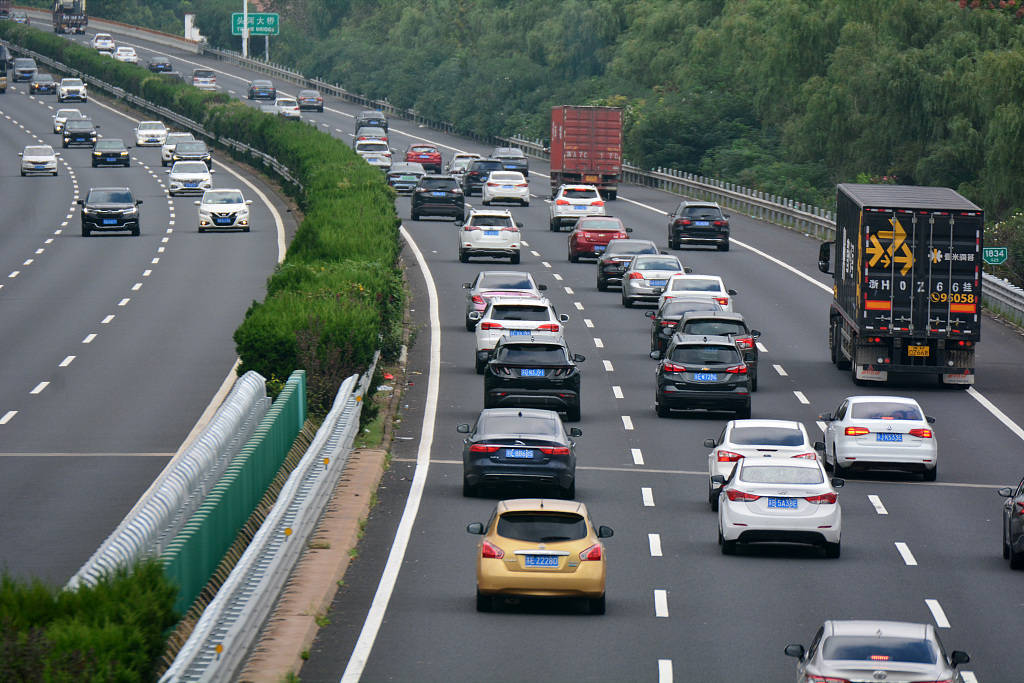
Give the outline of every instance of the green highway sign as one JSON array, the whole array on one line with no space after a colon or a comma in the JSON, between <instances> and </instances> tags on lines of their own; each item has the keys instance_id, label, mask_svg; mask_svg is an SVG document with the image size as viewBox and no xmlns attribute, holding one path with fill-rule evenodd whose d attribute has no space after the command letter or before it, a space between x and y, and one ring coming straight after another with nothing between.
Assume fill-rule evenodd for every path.
<instances>
[{"instance_id":1,"label":"green highway sign","mask_svg":"<svg viewBox=\"0 0 1024 683\"><path fill-rule=\"evenodd\" d=\"M250 12L248 15L249 36L256 36L279 35L279 14L275 13L254 13ZM243 13L237 12L232 14L232 34L240 36L243 34Z\"/></svg>"},{"instance_id":2,"label":"green highway sign","mask_svg":"<svg viewBox=\"0 0 1024 683\"><path fill-rule=\"evenodd\" d=\"M999 265L1005 263L1008 257L1008 247L983 247L983 260L985 264L992 265Z\"/></svg>"}]
</instances>

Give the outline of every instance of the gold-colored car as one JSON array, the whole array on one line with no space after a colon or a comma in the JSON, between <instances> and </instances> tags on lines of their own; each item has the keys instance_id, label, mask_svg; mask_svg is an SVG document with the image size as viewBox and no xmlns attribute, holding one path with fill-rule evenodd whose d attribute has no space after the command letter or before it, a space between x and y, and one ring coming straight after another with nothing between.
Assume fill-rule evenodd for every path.
<instances>
[{"instance_id":1,"label":"gold-colored car","mask_svg":"<svg viewBox=\"0 0 1024 683\"><path fill-rule=\"evenodd\" d=\"M605 613L605 586L606 574L604 546L599 539L611 537L614 531L608 526L594 527L583 503L551 499L516 499L499 502L486 525L478 522L467 525L467 532L482 536L477 561L477 611L491 611L502 596L577 597L586 599L590 614Z\"/></svg>"}]
</instances>

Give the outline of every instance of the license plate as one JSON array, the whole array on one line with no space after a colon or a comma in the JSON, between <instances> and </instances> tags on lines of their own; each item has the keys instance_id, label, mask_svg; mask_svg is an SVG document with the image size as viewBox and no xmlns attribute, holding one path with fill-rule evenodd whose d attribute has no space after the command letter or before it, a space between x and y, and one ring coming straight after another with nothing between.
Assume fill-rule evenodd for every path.
<instances>
[{"instance_id":1,"label":"license plate","mask_svg":"<svg viewBox=\"0 0 1024 683\"><path fill-rule=\"evenodd\" d=\"M432 193L431 191L431 196L438 197L442 197L446 196L446 192L440 191L433 191Z\"/></svg>"},{"instance_id":2,"label":"license plate","mask_svg":"<svg viewBox=\"0 0 1024 683\"><path fill-rule=\"evenodd\" d=\"M713 382L717 381L717 373L708 373L698 372L700 373L695 373L694 377L695 381L702 382Z\"/></svg>"},{"instance_id":3,"label":"license plate","mask_svg":"<svg viewBox=\"0 0 1024 683\"><path fill-rule=\"evenodd\" d=\"M158 138L147 138L147 142L151 143L155 143L159 142Z\"/></svg>"},{"instance_id":4,"label":"license plate","mask_svg":"<svg viewBox=\"0 0 1024 683\"><path fill-rule=\"evenodd\" d=\"M790 509L796 509L798 505L796 498L767 498L767 507L771 508Z\"/></svg>"},{"instance_id":5,"label":"license plate","mask_svg":"<svg viewBox=\"0 0 1024 683\"><path fill-rule=\"evenodd\" d=\"M544 369L520 369L520 377L544 377Z\"/></svg>"},{"instance_id":6,"label":"license plate","mask_svg":"<svg viewBox=\"0 0 1024 683\"><path fill-rule=\"evenodd\" d=\"M524 566L529 567L534 567L557 568L558 564L559 556L555 555L524 555Z\"/></svg>"},{"instance_id":7,"label":"license plate","mask_svg":"<svg viewBox=\"0 0 1024 683\"><path fill-rule=\"evenodd\" d=\"M116 157L107 157L106 156L105 161L110 162L114 162L118 160L118 158Z\"/></svg>"},{"instance_id":8,"label":"license plate","mask_svg":"<svg viewBox=\"0 0 1024 683\"><path fill-rule=\"evenodd\" d=\"M115 225L117 224L117 220L115 219L103 219L102 222L103 225Z\"/></svg>"},{"instance_id":9,"label":"license plate","mask_svg":"<svg viewBox=\"0 0 1024 683\"><path fill-rule=\"evenodd\" d=\"M528 330L509 330L509 336L530 336L530 331Z\"/></svg>"},{"instance_id":10,"label":"license plate","mask_svg":"<svg viewBox=\"0 0 1024 683\"><path fill-rule=\"evenodd\" d=\"M35 164L35 168L38 169L45 169L47 165L43 164Z\"/></svg>"},{"instance_id":11,"label":"license plate","mask_svg":"<svg viewBox=\"0 0 1024 683\"><path fill-rule=\"evenodd\" d=\"M928 357L930 354L929 346L925 345L909 345L907 348L908 356L913 357Z\"/></svg>"},{"instance_id":12,"label":"license plate","mask_svg":"<svg viewBox=\"0 0 1024 683\"><path fill-rule=\"evenodd\" d=\"M584 205L573 205L573 209L577 211L585 211L588 207Z\"/></svg>"},{"instance_id":13,"label":"license plate","mask_svg":"<svg viewBox=\"0 0 1024 683\"><path fill-rule=\"evenodd\" d=\"M406 176L401 176L400 180L410 182L414 182L418 180L417 176L411 175L404 175Z\"/></svg>"},{"instance_id":14,"label":"license plate","mask_svg":"<svg viewBox=\"0 0 1024 683\"><path fill-rule=\"evenodd\" d=\"M667 284L667 280L649 280L648 283L652 286L659 286L663 287Z\"/></svg>"},{"instance_id":15,"label":"license plate","mask_svg":"<svg viewBox=\"0 0 1024 683\"><path fill-rule=\"evenodd\" d=\"M184 186L190 188L194 188L198 187L198 182L194 182L190 181L184 183Z\"/></svg>"},{"instance_id":16,"label":"license plate","mask_svg":"<svg viewBox=\"0 0 1024 683\"><path fill-rule=\"evenodd\" d=\"M483 234L488 237L498 237L499 235L499 231L495 230L485 230Z\"/></svg>"},{"instance_id":17,"label":"license plate","mask_svg":"<svg viewBox=\"0 0 1024 683\"><path fill-rule=\"evenodd\" d=\"M511 185L504 185L503 184L502 189L511 189L514 187Z\"/></svg>"},{"instance_id":18,"label":"license plate","mask_svg":"<svg viewBox=\"0 0 1024 683\"><path fill-rule=\"evenodd\" d=\"M532 449L505 449L505 457L509 458L524 459L531 459L534 457L534 453Z\"/></svg>"},{"instance_id":19,"label":"license plate","mask_svg":"<svg viewBox=\"0 0 1024 683\"><path fill-rule=\"evenodd\" d=\"M585 175L584 179L586 183L596 183L598 180L598 176L596 175Z\"/></svg>"},{"instance_id":20,"label":"license plate","mask_svg":"<svg viewBox=\"0 0 1024 683\"><path fill-rule=\"evenodd\" d=\"M898 433L878 433L876 436L876 440L880 442L902 442L902 434Z\"/></svg>"},{"instance_id":21,"label":"license plate","mask_svg":"<svg viewBox=\"0 0 1024 683\"><path fill-rule=\"evenodd\" d=\"M230 224L232 219L228 218L216 218L215 221L216 224L221 225Z\"/></svg>"},{"instance_id":22,"label":"license plate","mask_svg":"<svg viewBox=\"0 0 1024 683\"><path fill-rule=\"evenodd\" d=\"M697 220L699 221L695 221L695 225L705 227L710 225L710 221L701 221Z\"/></svg>"}]
</instances>

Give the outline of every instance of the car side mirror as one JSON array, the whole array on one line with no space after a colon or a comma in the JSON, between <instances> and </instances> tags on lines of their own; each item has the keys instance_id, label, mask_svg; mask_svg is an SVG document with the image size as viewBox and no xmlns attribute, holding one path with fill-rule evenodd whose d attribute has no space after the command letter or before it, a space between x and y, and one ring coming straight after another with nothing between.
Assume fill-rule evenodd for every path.
<instances>
[{"instance_id":1,"label":"car side mirror","mask_svg":"<svg viewBox=\"0 0 1024 683\"><path fill-rule=\"evenodd\" d=\"M475 321L479 321L482 317L482 313L479 311L473 311L468 314L468 319Z\"/></svg>"},{"instance_id":2,"label":"car side mirror","mask_svg":"<svg viewBox=\"0 0 1024 683\"><path fill-rule=\"evenodd\" d=\"M59 151L55 151L54 154L56 156L61 156L62 153Z\"/></svg>"},{"instance_id":3,"label":"car side mirror","mask_svg":"<svg viewBox=\"0 0 1024 683\"><path fill-rule=\"evenodd\" d=\"M800 644L790 644L786 646L784 651L786 655L800 659L804 659L805 651L804 646Z\"/></svg>"},{"instance_id":4,"label":"car side mirror","mask_svg":"<svg viewBox=\"0 0 1024 683\"><path fill-rule=\"evenodd\" d=\"M757 338L758 340L761 335L761 331L755 329L750 331L751 336L756 340Z\"/></svg>"},{"instance_id":5,"label":"car side mirror","mask_svg":"<svg viewBox=\"0 0 1024 683\"><path fill-rule=\"evenodd\" d=\"M209 169L209 173L212 174L217 172L216 169Z\"/></svg>"},{"instance_id":6,"label":"car side mirror","mask_svg":"<svg viewBox=\"0 0 1024 683\"><path fill-rule=\"evenodd\" d=\"M613 537L614 533L613 529L605 525L601 525L598 529L598 538L606 538Z\"/></svg>"},{"instance_id":7,"label":"car side mirror","mask_svg":"<svg viewBox=\"0 0 1024 683\"><path fill-rule=\"evenodd\" d=\"M76 201L76 204L80 205L84 205L84 201L80 199Z\"/></svg>"},{"instance_id":8,"label":"car side mirror","mask_svg":"<svg viewBox=\"0 0 1024 683\"><path fill-rule=\"evenodd\" d=\"M936 420L933 416L925 416L925 418L928 424L934 424Z\"/></svg>"},{"instance_id":9,"label":"car side mirror","mask_svg":"<svg viewBox=\"0 0 1024 683\"><path fill-rule=\"evenodd\" d=\"M738 295L738 292L736 290L732 289L728 289L727 292L730 296L734 296Z\"/></svg>"},{"instance_id":10,"label":"car side mirror","mask_svg":"<svg viewBox=\"0 0 1024 683\"><path fill-rule=\"evenodd\" d=\"M457 433L470 433L470 425L466 423L462 423L457 425Z\"/></svg>"},{"instance_id":11,"label":"car side mirror","mask_svg":"<svg viewBox=\"0 0 1024 683\"><path fill-rule=\"evenodd\" d=\"M656 360L660 360L661 358L661 352L658 350L652 350L649 355L652 359Z\"/></svg>"},{"instance_id":12,"label":"car side mirror","mask_svg":"<svg viewBox=\"0 0 1024 683\"><path fill-rule=\"evenodd\" d=\"M716 475L711 476L711 482L716 485L720 487L726 483L726 478L722 475Z\"/></svg>"},{"instance_id":13,"label":"car side mirror","mask_svg":"<svg viewBox=\"0 0 1024 683\"><path fill-rule=\"evenodd\" d=\"M685 274L690 274L693 272L693 268L691 267L684 267L683 270Z\"/></svg>"},{"instance_id":14,"label":"car side mirror","mask_svg":"<svg viewBox=\"0 0 1024 683\"><path fill-rule=\"evenodd\" d=\"M541 284L539 285L538 286L538 290L541 291L547 291L548 287L546 284Z\"/></svg>"},{"instance_id":15,"label":"car side mirror","mask_svg":"<svg viewBox=\"0 0 1024 683\"><path fill-rule=\"evenodd\" d=\"M136 200L135 201L135 205L139 205L143 204L143 200L142 199L138 199Z\"/></svg>"},{"instance_id":16,"label":"car side mirror","mask_svg":"<svg viewBox=\"0 0 1024 683\"><path fill-rule=\"evenodd\" d=\"M633 232L633 228L629 227L626 227L624 232L631 233Z\"/></svg>"},{"instance_id":17,"label":"car side mirror","mask_svg":"<svg viewBox=\"0 0 1024 683\"><path fill-rule=\"evenodd\" d=\"M516 221L516 226L519 228L523 228L524 226L523 222L520 221Z\"/></svg>"},{"instance_id":18,"label":"car side mirror","mask_svg":"<svg viewBox=\"0 0 1024 683\"><path fill-rule=\"evenodd\" d=\"M833 488L841 488L845 486L845 479L836 477L831 478L831 484Z\"/></svg>"},{"instance_id":19,"label":"car side mirror","mask_svg":"<svg viewBox=\"0 0 1024 683\"><path fill-rule=\"evenodd\" d=\"M653 311L647 310L649 311L645 311L644 316L647 318L652 319L655 317L656 313L657 312Z\"/></svg>"},{"instance_id":20,"label":"car side mirror","mask_svg":"<svg viewBox=\"0 0 1024 683\"><path fill-rule=\"evenodd\" d=\"M102 128L102 126L98 124L97 124L93 126L95 127L94 128L98 129Z\"/></svg>"},{"instance_id":21,"label":"car side mirror","mask_svg":"<svg viewBox=\"0 0 1024 683\"><path fill-rule=\"evenodd\" d=\"M709 448L713 448L717 445L716 440L712 438L707 438L709 439L705 439L703 443L704 447Z\"/></svg>"},{"instance_id":22,"label":"car side mirror","mask_svg":"<svg viewBox=\"0 0 1024 683\"><path fill-rule=\"evenodd\" d=\"M253 201L254 200L245 200L245 204L248 205L252 205Z\"/></svg>"},{"instance_id":23,"label":"car side mirror","mask_svg":"<svg viewBox=\"0 0 1024 683\"><path fill-rule=\"evenodd\" d=\"M171 169L165 169L164 172L165 174L169 174L171 173Z\"/></svg>"},{"instance_id":24,"label":"car side mirror","mask_svg":"<svg viewBox=\"0 0 1024 683\"><path fill-rule=\"evenodd\" d=\"M194 203L194 205L199 206L201 205L201 201L200 200L196 200L192 203Z\"/></svg>"},{"instance_id":25,"label":"car side mirror","mask_svg":"<svg viewBox=\"0 0 1024 683\"><path fill-rule=\"evenodd\" d=\"M570 319L568 314L560 314L558 317L560 322L564 323L569 321L569 319Z\"/></svg>"},{"instance_id":26,"label":"car side mirror","mask_svg":"<svg viewBox=\"0 0 1024 683\"><path fill-rule=\"evenodd\" d=\"M466 282L468 283L463 283L462 287L465 289L471 289L472 287L471 283L470 283Z\"/></svg>"},{"instance_id":27,"label":"car side mirror","mask_svg":"<svg viewBox=\"0 0 1024 683\"><path fill-rule=\"evenodd\" d=\"M664 255L668 255L669 252L665 250L661 250L660 249L659 254Z\"/></svg>"},{"instance_id":28,"label":"car side mirror","mask_svg":"<svg viewBox=\"0 0 1024 683\"><path fill-rule=\"evenodd\" d=\"M830 422L834 420L834 416L830 413L823 413L818 416L818 420L825 422Z\"/></svg>"},{"instance_id":29,"label":"car side mirror","mask_svg":"<svg viewBox=\"0 0 1024 683\"><path fill-rule=\"evenodd\" d=\"M584 356L580 354L573 354L572 358L573 362L580 363L585 361L586 360L585 356Z\"/></svg>"},{"instance_id":30,"label":"car side mirror","mask_svg":"<svg viewBox=\"0 0 1024 683\"><path fill-rule=\"evenodd\" d=\"M467 524L466 531L471 534L477 535L481 535L484 533L483 524L478 522L476 522Z\"/></svg>"},{"instance_id":31,"label":"car side mirror","mask_svg":"<svg viewBox=\"0 0 1024 683\"><path fill-rule=\"evenodd\" d=\"M956 666L970 662L970 657L966 652L958 650L954 650L951 654L950 661L953 666Z\"/></svg>"},{"instance_id":32,"label":"car side mirror","mask_svg":"<svg viewBox=\"0 0 1024 683\"><path fill-rule=\"evenodd\" d=\"M728 219L732 216L729 214L723 214L723 217L726 219Z\"/></svg>"},{"instance_id":33,"label":"car side mirror","mask_svg":"<svg viewBox=\"0 0 1024 683\"><path fill-rule=\"evenodd\" d=\"M583 436L583 430L577 427L572 427L569 431L569 436L575 438Z\"/></svg>"},{"instance_id":34,"label":"car side mirror","mask_svg":"<svg viewBox=\"0 0 1024 683\"><path fill-rule=\"evenodd\" d=\"M1012 487L1003 487L996 490L997 494L1002 497L1006 498L1007 497L1011 497L1013 493Z\"/></svg>"},{"instance_id":35,"label":"car side mirror","mask_svg":"<svg viewBox=\"0 0 1024 683\"><path fill-rule=\"evenodd\" d=\"M813 446L816 451L823 452L825 449L825 443L822 441L815 441L813 445Z\"/></svg>"}]
</instances>

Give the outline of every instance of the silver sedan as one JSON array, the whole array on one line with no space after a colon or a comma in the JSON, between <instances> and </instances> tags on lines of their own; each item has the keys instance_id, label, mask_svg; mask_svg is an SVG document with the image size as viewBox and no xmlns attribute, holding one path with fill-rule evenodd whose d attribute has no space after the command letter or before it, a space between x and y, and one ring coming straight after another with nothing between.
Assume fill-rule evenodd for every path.
<instances>
[{"instance_id":1,"label":"silver sedan","mask_svg":"<svg viewBox=\"0 0 1024 683\"><path fill-rule=\"evenodd\" d=\"M627 266L622 276L621 295L622 306L630 307L635 303L641 301L655 303L663 292L670 276L684 274L684 269L678 258L672 255L647 254L634 256Z\"/></svg>"},{"instance_id":2,"label":"silver sedan","mask_svg":"<svg viewBox=\"0 0 1024 683\"><path fill-rule=\"evenodd\" d=\"M24 147L24 151L18 154L21 159L21 176L35 174L58 175L57 164L57 154L50 145L32 145Z\"/></svg>"}]
</instances>

